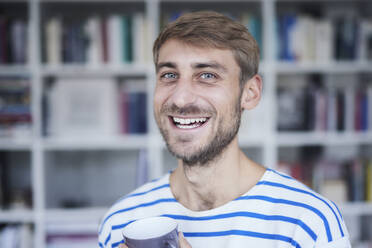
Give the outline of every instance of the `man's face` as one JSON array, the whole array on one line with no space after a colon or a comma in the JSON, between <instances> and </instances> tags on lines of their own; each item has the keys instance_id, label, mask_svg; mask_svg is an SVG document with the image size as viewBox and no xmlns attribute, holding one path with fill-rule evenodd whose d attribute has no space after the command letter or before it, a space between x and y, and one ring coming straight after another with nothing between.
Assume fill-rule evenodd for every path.
<instances>
[{"instance_id":1,"label":"man's face","mask_svg":"<svg viewBox=\"0 0 372 248\"><path fill-rule=\"evenodd\" d=\"M235 60L231 51L204 47L197 47L175 40L169 40L160 49L157 66L157 80L154 98L154 112L156 121L169 149L177 158L182 159L187 165L204 164L211 161L219 155L223 150L235 137L240 125L241 110L239 81L240 69Z\"/></svg>"}]
</instances>

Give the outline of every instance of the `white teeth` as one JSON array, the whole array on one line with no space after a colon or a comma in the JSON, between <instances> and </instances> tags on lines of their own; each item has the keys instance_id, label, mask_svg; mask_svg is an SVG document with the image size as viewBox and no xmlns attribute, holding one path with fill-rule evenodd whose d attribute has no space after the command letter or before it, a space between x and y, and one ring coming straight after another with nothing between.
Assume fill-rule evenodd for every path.
<instances>
[{"instance_id":1,"label":"white teeth","mask_svg":"<svg viewBox=\"0 0 372 248\"><path fill-rule=\"evenodd\" d=\"M181 118L173 117L173 121L179 126L180 125L190 125L186 127L180 127L183 128L191 128L196 127L195 125L191 125L189 124L202 123L204 122L208 119L206 118L189 118L191 119Z\"/></svg>"},{"instance_id":2,"label":"white teeth","mask_svg":"<svg viewBox=\"0 0 372 248\"><path fill-rule=\"evenodd\" d=\"M184 125L178 125L176 126L182 129L189 129L198 127L198 125L194 124L192 125L186 125L188 126Z\"/></svg>"}]
</instances>

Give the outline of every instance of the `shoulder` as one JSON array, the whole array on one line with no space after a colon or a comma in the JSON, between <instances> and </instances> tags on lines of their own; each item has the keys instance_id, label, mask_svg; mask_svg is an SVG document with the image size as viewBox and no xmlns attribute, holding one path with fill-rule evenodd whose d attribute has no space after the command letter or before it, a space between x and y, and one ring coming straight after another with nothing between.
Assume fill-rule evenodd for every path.
<instances>
[{"instance_id":1,"label":"shoulder","mask_svg":"<svg viewBox=\"0 0 372 248\"><path fill-rule=\"evenodd\" d=\"M261 195L265 197L275 205L275 207L284 213L288 214L289 211L301 224L306 229L313 235L313 238L316 243L327 243L344 238L348 236L347 230L340 211L336 204L328 199L317 193L302 183L287 175L274 170L268 169L264 177L258 182L257 186Z\"/></svg>"},{"instance_id":2,"label":"shoulder","mask_svg":"<svg viewBox=\"0 0 372 248\"><path fill-rule=\"evenodd\" d=\"M116 201L106 213L103 217L100 224L98 233L99 235L99 242L101 247L105 247L112 239L112 231L121 229L127 225L134 220L140 218L140 209L144 207L149 207L159 201L164 200L164 196L169 192L169 173L161 178L145 184L132 192Z\"/></svg>"}]
</instances>

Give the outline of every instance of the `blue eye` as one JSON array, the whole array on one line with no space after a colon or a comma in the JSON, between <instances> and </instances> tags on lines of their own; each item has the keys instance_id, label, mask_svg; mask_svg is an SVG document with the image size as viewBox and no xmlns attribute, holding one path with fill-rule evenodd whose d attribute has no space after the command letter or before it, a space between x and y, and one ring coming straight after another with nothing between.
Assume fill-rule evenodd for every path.
<instances>
[{"instance_id":1,"label":"blue eye","mask_svg":"<svg viewBox=\"0 0 372 248\"><path fill-rule=\"evenodd\" d=\"M162 75L161 74L161 78L168 79L176 79L177 77L178 76L174 73L166 73Z\"/></svg>"},{"instance_id":2,"label":"blue eye","mask_svg":"<svg viewBox=\"0 0 372 248\"><path fill-rule=\"evenodd\" d=\"M203 73L199 76L203 79L214 79L217 77L213 74L211 73Z\"/></svg>"}]
</instances>

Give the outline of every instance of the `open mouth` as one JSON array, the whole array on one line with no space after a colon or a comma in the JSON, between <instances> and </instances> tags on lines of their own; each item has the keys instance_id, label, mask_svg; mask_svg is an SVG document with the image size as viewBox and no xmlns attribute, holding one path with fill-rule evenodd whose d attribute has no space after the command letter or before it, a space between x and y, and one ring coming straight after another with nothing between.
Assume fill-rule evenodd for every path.
<instances>
[{"instance_id":1,"label":"open mouth","mask_svg":"<svg viewBox=\"0 0 372 248\"><path fill-rule=\"evenodd\" d=\"M171 121L172 121L175 126L181 129L192 129L200 127L204 125L209 119L209 117L188 118L186 118L174 117L170 116Z\"/></svg>"}]
</instances>

